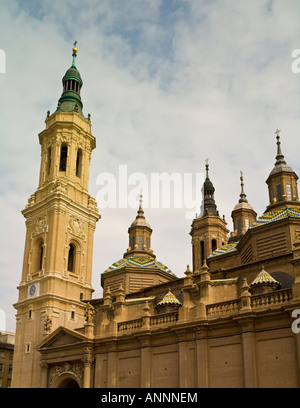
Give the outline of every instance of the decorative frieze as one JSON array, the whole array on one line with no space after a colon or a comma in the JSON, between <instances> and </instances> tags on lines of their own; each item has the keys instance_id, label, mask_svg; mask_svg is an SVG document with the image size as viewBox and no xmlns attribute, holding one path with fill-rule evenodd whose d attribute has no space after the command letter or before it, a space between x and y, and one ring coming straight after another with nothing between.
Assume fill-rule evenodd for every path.
<instances>
[{"instance_id":1,"label":"decorative frieze","mask_svg":"<svg viewBox=\"0 0 300 408\"><path fill-rule=\"evenodd\" d=\"M70 215L69 222L69 224L66 231L77 237L85 240L86 237L84 233L83 234L84 228L84 221L78 217L74 215Z\"/></svg>"},{"instance_id":2,"label":"decorative frieze","mask_svg":"<svg viewBox=\"0 0 300 408\"><path fill-rule=\"evenodd\" d=\"M40 216L35 219L33 223L33 229L32 236L33 238L39 235L48 231L48 228L46 216Z\"/></svg>"},{"instance_id":3,"label":"decorative frieze","mask_svg":"<svg viewBox=\"0 0 300 408\"><path fill-rule=\"evenodd\" d=\"M82 363L77 362L75 363L66 362L59 365L54 366L50 368L49 385L51 387L58 380L60 376L67 374L74 376L78 381L81 385L83 377L83 367Z\"/></svg>"}]
</instances>

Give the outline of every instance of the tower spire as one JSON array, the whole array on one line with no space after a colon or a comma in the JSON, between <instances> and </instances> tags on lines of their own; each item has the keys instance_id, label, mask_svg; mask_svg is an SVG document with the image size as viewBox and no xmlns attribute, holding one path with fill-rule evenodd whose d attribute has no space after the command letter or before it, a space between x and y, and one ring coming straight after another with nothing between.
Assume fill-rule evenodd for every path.
<instances>
[{"instance_id":1,"label":"tower spire","mask_svg":"<svg viewBox=\"0 0 300 408\"><path fill-rule=\"evenodd\" d=\"M72 63L72 67L75 67L76 69L76 63L77 51L76 44L77 46L77 41L75 41L73 45L73 51L72 55L73 59Z\"/></svg>"},{"instance_id":2,"label":"tower spire","mask_svg":"<svg viewBox=\"0 0 300 408\"><path fill-rule=\"evenodd\" d=\"M286 163L284 159L284 155L282 154L280 138L279 133L282 131L278 129L274 132L276 134L277 144L277 148L276 165L283 163L281 164L286 164Z\"/></svg>"},{"instance_id":3,"label":"tower spire","mask_svg":"<svg viewBox=\"0 0 300 408\"><path fill-rule=\"evenodd\" d=\"M131 224L128 230L129 236L129 246L126 253L124 255L125 258L138 255L139 256L143 256L150 257L156 259L151 248L151 238L152 230L148 222L145 217L143 207L143 196L141 191L139 198L139 206L135 220Z\"/></svg>"},{"instance_id":4,"label":"tower spire","mask_svg":"<svg viewBox=\"0 0 300 408\"><path fill-rule=\"evenodd\" d=\"M139 198L139 208L137 213L139 217L141 217L145 218L144 215L144 211L142 206L143 200L143 195L141 191Z\"/></svg>"},{"instance_id":5,"label":"tower spire","mask_svg":"<svg viewBox=\"0 0 300 408\"><path fill-rule=\"evenodd\" d=\"M206 159L206 166L205 164L206 170L206 178L204 184L204 215L214 215L212 216L218 215L217 207L214 199L214 195L215 189L209 177L209 168L208 159Z\"/></svg>"},{"instance_id":6,"label":"tower spire","mask_svg":"<svg viewBox=\"0 0 300 408\"><path fill-rule=\"evenodd\" d=\"M83 106L80 94L83 83L81 76L76 66L77 50L77 41L75 41L73 45L72 54L72 64L70 68L66 72L62 80L63 86L63 92L58 102L57 110L65 112L76 112L83 116L82 110Z\"/></svg>"},{"instance_id":7,"label":"tower spire","mask_svg":"<svg viewBox=\"0 0 300 408\"><path fill-rule=\"evenodd\" d=\"M295 206L299 206L299 201L297 183L298 177L291 167L286 163L281 147L280 134L281 130L277 129L274 133L275 133L277 141L277 150L276 161L274 166L266 182L268 186L269 194L269 198L270 202L266 209L266 212L270 211L276 208L283 208L287 206L287 204Z\"/></svg>"},{"instance_id":8,"label":"tower spire","mask_svg":"<svg viewBox=\"0 0 300 408\"><path fill-rule=\"evenodd\" d=\"M246 199L246 195L244 191L244 180L243 173L244 172L240 171L241 190L239 202L240 203L244 202L246 203L249 201Z\"/></svg>"},{"instance_id":9,"label":"tower spire","mask_svg":"<svg viewBox=\"0 0 300 408\"><path fill-rule=\"evenodd\" d=\"M232 212L231 215L233 222L234 229L229 238L229 243L234 242L238 242L246 232L256 219L257 215L253 208L248 202L244 189L244 178L243 173L241 170L240 173L241 191L239 200Z\"/></svg>"}]
</instances>

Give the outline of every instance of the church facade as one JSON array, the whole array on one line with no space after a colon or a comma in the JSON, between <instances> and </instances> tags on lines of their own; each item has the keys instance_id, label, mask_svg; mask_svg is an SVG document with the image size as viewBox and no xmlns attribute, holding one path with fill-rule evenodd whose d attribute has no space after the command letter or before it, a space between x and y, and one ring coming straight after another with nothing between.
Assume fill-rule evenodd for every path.
<instances>
[{"instance_id":1,"label":"church facade","mask_svg":"<svg viewBox=\"0 0 300 408\"><path fill-rule=\"evenodd\" d=\"M47 114L46 128L38 135L42 150L39 185L23 212L26 222L26 234L23 267L16 310L16 331L12 387L40 388L227 388L300 387L300 335L295 318L300 314L300 205L297 183L298 177L285 161L278 130L276 162L266 181L269 193L269 202L263 215L259 217L246 198L242 173L240 197L232 212L233 232L229 231L226 221L220 217L214 197L215 190L206 164L203 214L193 220L190 232L194 265L187 267L183 278L176 277L169 268L159 261L151 248L151 227L145 216L141 198L136 217L128 229L129 245L122 258L111 265L101 276L104 298L92 299L93 233L100 216L95 199L88 194L89 166L96 139L91 133L90 115L85 119L80 94L82 79L76 65L77 49L73 47L73 63L63 78L63 92L55 112Z\"/></svg>"}]
</instances>

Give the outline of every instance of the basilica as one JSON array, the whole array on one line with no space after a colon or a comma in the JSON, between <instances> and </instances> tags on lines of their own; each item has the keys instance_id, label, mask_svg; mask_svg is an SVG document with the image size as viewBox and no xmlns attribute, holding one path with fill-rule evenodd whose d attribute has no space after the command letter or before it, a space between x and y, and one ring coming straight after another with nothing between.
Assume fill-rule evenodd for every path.
<instances>
[{"instance_id":1,"label":"basilica","mask_svg":"<svg viewBox=\"0 0 300 408\"><path fill-rule=\"evenodd\" d=\"M190 231L181 231L191 235L192 265L187 265L184 277L179 278L165 265L158 260L152 249L152 224L144 210L142 197L134 220L129 220L128 249L120 248L124 255L101 274L103 298L93 298L92 277L93 241L96 225L101 218L96 201L88 192L90 162L97 139L91 134L91 117L83 115L83 105L80 94L83 82L76 64L77 50L74 45L72 65L62 78L63 90L55 112L46 114L45 128L39 135L41 158L39 184L22 212L26 222L26 233L22 273L18 289L19 295L16 304L16 332L12 384L14 388L276 388L284 387L295 388L300 387L300 332L293 324L298 310L300 316L300 205L297 182L298 176L287 163L281 144L280 131L276 131L275 164L270 163L270 174L264 175L270 198L263 215L258 215L248 201L245 191L243 173L240 178L241 192L232 211L232 231L219 213L214 197L215 189L210 177L208 162L203 189L203 213L192 221Z\"/></svg>"}]
</instances>

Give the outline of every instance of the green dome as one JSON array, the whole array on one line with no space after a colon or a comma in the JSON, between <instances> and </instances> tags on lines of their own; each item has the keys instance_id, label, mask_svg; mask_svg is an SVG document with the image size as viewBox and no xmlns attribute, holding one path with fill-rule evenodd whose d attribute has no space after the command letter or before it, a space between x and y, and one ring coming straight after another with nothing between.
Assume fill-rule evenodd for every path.
<instances>
[{"instance_id":1,"label":"green dome","mask_svg":"<svg viewBox=\"0 0 300 408\"><path fill-rule=\"evenodd\" d=\"M66 72L62 80L63 86L63 92L58 102L58 109L64 112L73 112L73 111L77 112L81 115L83 115L82 111L83 105L80 94L81 89L83 82L80 74L76 66L75 62L77 55L77 49L73 47L73 61L71 66Z\"/></svg>"},{"instance_id":2,"label":"green dome","mask_svg":"<svg viewBox=\"0 0 300 408\"><path fill-rule=\"evenodd\" d=\"M78 82L79 82L80 86L82 86L83 82L80 74L78 70L75 66L72 65L66 72L62 80L63 85L67 80L74 80Z\"/></svg>"}]
</instances>

